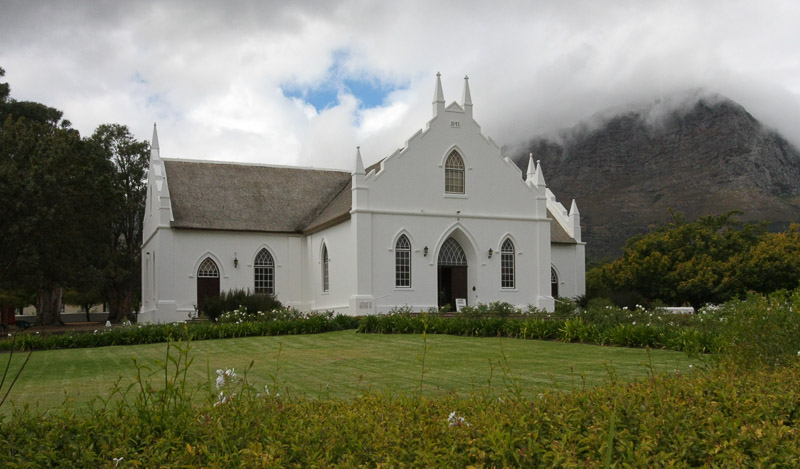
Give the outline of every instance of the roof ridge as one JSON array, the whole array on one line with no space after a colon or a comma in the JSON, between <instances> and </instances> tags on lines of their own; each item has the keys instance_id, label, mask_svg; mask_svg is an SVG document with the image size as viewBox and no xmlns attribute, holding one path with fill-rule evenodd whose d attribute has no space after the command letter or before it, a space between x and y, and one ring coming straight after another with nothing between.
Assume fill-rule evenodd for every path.
<instances>
[{"instance_id":1,"label":"roof ridge","mask_svg":"<svg viewBox=\"0 0 800 469\"><path fill-rule=\"evenodd\" d=\"M209 160L178 158L164 158L160 158L164 161L182 163L192 163L205 164L224 165L247 166L252 166L285 169L291 169L315 171L320 171L344 173L350 174L350 171L341 169L325 168L321 168L302 166L282 165L262 163L243 162L231 161Z\"/></svg>"}]
</instances>

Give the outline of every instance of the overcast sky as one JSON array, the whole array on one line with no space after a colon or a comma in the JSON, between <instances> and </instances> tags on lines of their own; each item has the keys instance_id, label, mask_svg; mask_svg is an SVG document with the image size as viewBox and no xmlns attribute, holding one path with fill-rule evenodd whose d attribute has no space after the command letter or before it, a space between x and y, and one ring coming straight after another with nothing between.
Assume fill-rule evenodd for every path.
<instances>
[{"instance_id":1,"label":"overcast sky","mask_svg":"<svg viewBox=\"0 0 800 469\"><path fill-rule=\"evenodd\" d=\"M800 146L800 1L643 1L415 1L383 2L363 0L321 1L46 1L0 0L0 60L14 99L38 101L60 109L84 136L103 123L125 123L139 139L150 139L154 121L158 124L162 156L351 169L356 144L361 146L366 165L390 154L430 118L436 72L441 71L446 102L461 101L464 75L469 75L476 121L500 145L514 145L536 135L564 128L610 108L618 109L699 88L728 96L744 105L755 116Z\"/></svg>"}]
</instances>

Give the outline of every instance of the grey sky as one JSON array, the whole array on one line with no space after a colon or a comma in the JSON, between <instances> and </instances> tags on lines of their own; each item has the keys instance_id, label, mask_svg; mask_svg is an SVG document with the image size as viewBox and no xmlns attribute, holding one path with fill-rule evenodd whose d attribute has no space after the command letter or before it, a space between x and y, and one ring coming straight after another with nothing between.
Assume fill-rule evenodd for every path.
<instances>
[{"instance_id":1,"label":"grey sky","mask_svg":"<svg viewBox=\"0 0 800 469\"><path fill-rule=\"evenodd\" d=\"M59 108L85 136L101 123L116 122L128 125L139 139L150 139L152 123L157 121L163 156L172 157L243 161L350 169L356 145L360 145L367 165L395 150L430 117L435 74L441 70L446 101L460 101L464 74L469 74L476 120L498 144L513 145L533 136L566 127L609 108L621 108L700 88L736 99L761 120L800 145L800 1L521 1L517 2L447 1L372 2L368 1L183 2L43 1L0 0L0 60L15 99L38 101ZM364 85L385 94L377 101L361 91ZM326 88L334 101L318 101Z\"/></svg>"}]
</instances>

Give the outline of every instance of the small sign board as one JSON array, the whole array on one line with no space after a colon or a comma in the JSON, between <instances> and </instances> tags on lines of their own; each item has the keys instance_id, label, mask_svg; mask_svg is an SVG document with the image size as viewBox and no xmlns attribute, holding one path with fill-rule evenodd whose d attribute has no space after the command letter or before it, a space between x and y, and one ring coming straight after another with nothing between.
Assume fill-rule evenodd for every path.
<instances>
[{"instance_id":1,"label":"small sign board","mask_svg":"<svg viewBox=\"0 0 800 469\"><path fill-rule=\"evenodd\" d=\"M467 303L465 298L456 298L455 300L457 312L461 312L462 308L466 307Z\"/></svg>"}]
</instances>

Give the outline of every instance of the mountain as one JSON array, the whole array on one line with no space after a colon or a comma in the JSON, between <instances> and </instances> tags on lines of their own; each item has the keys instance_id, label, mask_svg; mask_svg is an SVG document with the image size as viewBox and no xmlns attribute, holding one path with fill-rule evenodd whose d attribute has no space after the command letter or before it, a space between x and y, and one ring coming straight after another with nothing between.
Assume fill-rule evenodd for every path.
<instances>
[{"instance_id":1,"label":"mountain","mask_svg":"<svg viewBox=\"0 0 800 469\"><path fill-rule=\"evenodd\" d=\"M535 138L511 154L514 161L525 173L529 152L542 163L547 185L567 207L574 197L581 213L583 240L587 242L587 261L616 258L626 240L670 219L669 209L683 212L689 220L706 215L717 215L733 210L742 211L741 221L768 221L770 229L778 230L800 220L800 152L777 133L766 128L740 105L722 96L708 96L694 100L692 104L658 111L656 105L603 118L598 125L582 124L562 133L556 138Z\"/></svg>"}]
</instances>

